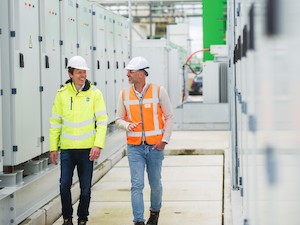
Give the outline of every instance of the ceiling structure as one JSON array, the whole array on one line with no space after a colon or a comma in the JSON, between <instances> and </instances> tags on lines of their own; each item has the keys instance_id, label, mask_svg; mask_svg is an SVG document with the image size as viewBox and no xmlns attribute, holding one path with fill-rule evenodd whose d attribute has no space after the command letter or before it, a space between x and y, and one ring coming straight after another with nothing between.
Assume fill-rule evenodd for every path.
<instances>
[{"instance_id":1,"label":"ceiling structure","mask_svg":"<svg viewBox=\"0 0 300 225\"><path fill-rule=\"evenodd\" d=\"M134 0L130 1L126 0L89 0L92 2L98 3L110 10L129 18L129 5L131 8L131 13L133 18L149 18L147 17L156 18L165 18L188 17L202 17L202 1L196 0L163 0L165 1L157 0Z\"/></svg>"},{"instance_id":2,"label":"ceiling structure","mask_svg":"<svg viewBox=\"0 0 300 225\"><path fill-rule=\"evenodd\" d=\"M143 4L160 3L184 3L182 4L194 2L195 3L202 3L202 1L200 0L163 0L165 1L159 0L150 0L152 1L146 0L132 0L131 3L134 4ZM104 5L128 5L128 0L88 0L91 2L95 2Z\"/></svg>"},{"instance_id":3,"label":"ceiling structure","mask_svg":"<svg viewBox=\"0 0 300 225\"><path fill-rule=\"evenodd\" d=\"M119 14L129 19L130 23L130 40L132 40L132 32L142 38L153 39L159 39L166 36L167 30L167 26L179 23L188 23L190 17L198 18L202 17L202 0L134 0L88 0L91 2L98 3L114 13ZM145 24L148 28L147 34L141 34L136 28L137 24L141 25ZM187 39L190 40L189 36Z\"/></svg>"}]
</instances>

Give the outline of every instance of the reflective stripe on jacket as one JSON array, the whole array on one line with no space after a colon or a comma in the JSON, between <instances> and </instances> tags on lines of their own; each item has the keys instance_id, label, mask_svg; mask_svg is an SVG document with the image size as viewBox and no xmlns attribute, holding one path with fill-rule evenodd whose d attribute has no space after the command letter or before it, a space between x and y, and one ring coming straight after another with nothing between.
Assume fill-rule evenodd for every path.
<instances>
[{"instance_id":1,"label":"reflective stripe on jacket","mask_svg":"<svg viewBox=\"0 0 300 225\"><path fill-rule=\"evenodd\" d=\"M142 122L132 131L127 132L127 144L140 145L144 140L148 144L154 145L155 144L162 140L164 123L162 115L162 111L160 106L158 93L161 86L157 85L150 84L143 97L139 100L134 91L132 87L127 88L122 90L122 96L123 100L127 113L126 117L126 121L134 123L137 122Z\"/></svg>"},{"instance_id":2,"label":"reflective stripe on jacket","mask_svg":"<svg viewBox=\"0 0 300 225\"><path fill-rule=\"evenodd\" d=\"M107 116L105 104L100 90L96 87L92 85L87 81L82 91L78 92L72 82L68 83L58 91L52 109L52 115L50 119L50 151L57 151L59 145L61 149L87 149L96 146L103 148L105 140L107 127Z\"/></svg>"}]
</instances>

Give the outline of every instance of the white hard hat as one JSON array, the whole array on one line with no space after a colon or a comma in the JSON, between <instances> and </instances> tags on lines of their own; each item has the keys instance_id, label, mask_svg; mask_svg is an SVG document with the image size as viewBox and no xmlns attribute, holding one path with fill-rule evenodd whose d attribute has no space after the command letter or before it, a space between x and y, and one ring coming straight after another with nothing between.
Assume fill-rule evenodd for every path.
<instances>
[{"instance_id":1,"label":"white hard hat","mask_svg":"<svg viewBox=\"0 0 300 225\"><path fill-rule=\"evenodd\" d=\"M149 64L147 60L145 58L138 56L140 57L136 57L132 58L126 67L127 70L140 70L147 69L149 68Z\"/></svg>"},{"instance_id":2,"label":"white hard hat","mask_svg":"<svg viewBox=\"0 0 300 225\"><path fill-rule=\"evenodd\" d=\"M73 57L69 59L68 63L67 68L73 68L83 70L89 70L89 69L86 62L84 58L80 56L73 56Z\"/></svg>"}]
</instances>

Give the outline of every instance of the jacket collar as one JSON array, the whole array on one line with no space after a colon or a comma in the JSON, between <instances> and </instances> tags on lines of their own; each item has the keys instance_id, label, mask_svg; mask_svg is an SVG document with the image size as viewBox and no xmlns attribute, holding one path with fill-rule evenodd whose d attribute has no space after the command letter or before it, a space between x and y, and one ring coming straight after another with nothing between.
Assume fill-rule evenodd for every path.
<instances>
[{"instance_id":1,"label":"jacket collar","mask_svg":"<svg viewBox=\"0 0 300 225\"><path fill-rule=\"evenodd\" d=\"M91 85L90 81L88 79L87 81L86 79L85 84L81 91L86 91L90 89ZM70 83L73 87L73 84L72 79L70 79L66 81L65 84L66 84Z\"/></svg>"}]
</instances>

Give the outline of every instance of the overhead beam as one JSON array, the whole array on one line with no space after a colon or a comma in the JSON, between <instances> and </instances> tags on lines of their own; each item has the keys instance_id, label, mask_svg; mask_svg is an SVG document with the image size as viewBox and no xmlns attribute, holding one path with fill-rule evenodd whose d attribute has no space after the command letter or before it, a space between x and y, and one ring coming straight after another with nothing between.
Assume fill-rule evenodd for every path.
<instances>
[{"instance_id":1,"label":"overhead beam","mask_svg":"<svg viewBox=\"0 0 300 225\"><path fill-rule=\"evenodd\" d=\"M203 1L201 0L163 0L165 1L157 0L150 0L152 1L146 0L132 0L132 4L135 5L147 4L156 3L162 4L167 3L178 3L187 4L192 3L190 4L196 3L200 3ZM128 0L88 0L91 2L98 3L102 5L128 5Z\"/></svg>"},{"instance_id":2,"label":"overhead beam","mask_svg":"<svg viewBox=\"0 0 300 225\"><path fill-rule=\"evenodd\" d=\"M194 14L181 16L177 14L169 14L167 15L153 15L150 17L155 18L171 18L186 17L202 17L202 14ZM148 18L151 16L133 16L133 18L138 19L144 18ZM125 17L128 18L128 14L121 14L121 13L119 14Z\"/></svg>"},{"instance_id":3,"label":"overhead beam","mask_svg":"<svg viewBox=\"0 0 300 225\"><path fill-rule=\"evenodd\" d=\"M147 5L135 5L131 7L131 15L135 18L143 18L150 17L150 15L154 18L183 17L202 17L202 5L198 3L198 4L183 5L185 7L181 7L177 5L167 4L169 5L155 5L151 4ZM130 7L126 6L106 5L105 7L108 9L125 17L128 17L129 12L129 8Z\"/></svg>"}]
</instances>

